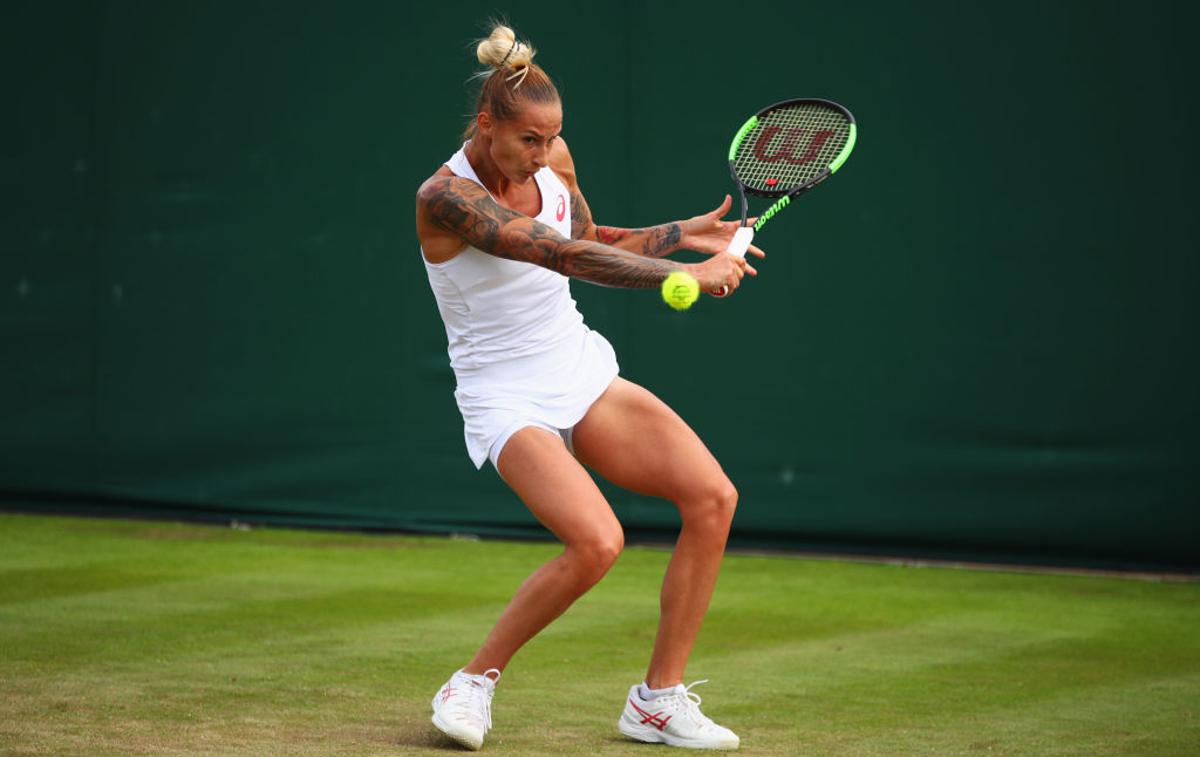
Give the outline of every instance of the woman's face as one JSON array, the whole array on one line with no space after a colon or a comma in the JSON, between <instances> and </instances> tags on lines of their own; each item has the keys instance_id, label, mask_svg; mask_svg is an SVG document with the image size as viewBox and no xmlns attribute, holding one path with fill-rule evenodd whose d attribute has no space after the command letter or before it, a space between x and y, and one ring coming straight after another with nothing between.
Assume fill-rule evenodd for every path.
<instances>
[{"instance_id":1,"label":"woman's face","mask_svg":"<svg viewBox=\"0 0 1200 757\"><path fill-rule=\"evenodd\" d=\"M488 114L482 114L479 125L482 133L491 139L490 155L505 177L516 184L524 184L539 170L548 164L550 149L562 128L562 109L560 103L545 104L527 103L514 119L506 121L493 121Z\"/></svg>"}]
</instances>

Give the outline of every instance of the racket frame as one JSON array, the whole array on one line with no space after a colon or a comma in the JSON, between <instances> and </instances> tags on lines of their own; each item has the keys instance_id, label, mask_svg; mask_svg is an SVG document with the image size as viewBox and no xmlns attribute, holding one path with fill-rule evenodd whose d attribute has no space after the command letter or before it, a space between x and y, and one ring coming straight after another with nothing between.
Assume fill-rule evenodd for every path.
<instances>
[{"instance_id":1,"label":"racket frame","mask_svg":"<svg viewBox=\"0 0 1200 757\"><path fill-rule=\"evenodd\" d=\"M853 151L857 136L856 120L848 109L836 102L820 98L792 98L775 103L762 109L749 118L737 131L728 151L728 163L731 176L739 188L741 199L741 226L745 228L748 214L747 193L766 198L777 198L776 202L760 214L754 226L755 233L797 196L813 188L838 171ZM761 190L747 185L738 177L735 162L736 153L747 135L757 124L761 118L778 109L801 103L819 104L840 111L849 121L849 134L843 148L830 164L820 174L801 185L790 189L772 190Z\"/></svg>"},{"instance_id":2,"label":"racket frame","mask_svg":"<svg viewBox=\"0 0 1200 757\"><path fill-rule=\"evenodd\" d=\"M738 187L741 201L741 223L727 249L729 253L743 258L756 233L794 198L818 185L838 170L845 163L855 146L857 135L856 120L850 111L838 103L823 98L793 98L775 103L762 109L749 118L737 131L729 149L727 157L731 176ZM821 173L797 187L774 190L762 190L746 185L738 176L735 159L738 150L748 133L752 131L760 119L778 109L800 103L819 104L833 109L844 115L850 124L846 143L836 157ZM760 214L752 228L747 228L748 208L747 192L754 195L769 198L777 198L775 202ZM711 293L719 298L729 295L729 286L723 286Z\"/></svg>"}]
</instances>

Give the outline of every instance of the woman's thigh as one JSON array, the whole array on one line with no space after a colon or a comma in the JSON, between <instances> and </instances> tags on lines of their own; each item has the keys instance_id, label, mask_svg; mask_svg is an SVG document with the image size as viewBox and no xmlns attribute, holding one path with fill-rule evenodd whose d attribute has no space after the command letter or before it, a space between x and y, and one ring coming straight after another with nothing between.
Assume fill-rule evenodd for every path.
<instances>
[{"instance_id":1,"label":"woman's thigh","mask_svg":"<svg viewBox=\"0 0 1200 757\"><path fill-rule=\"evenodd\" d=\"M589 542L621 542L621 526L591 476L567 449L561 437L543 428L528 426L511 436L499 455L497 469L500 475L522 500L534 516L563 543L569 546Z\"/></svg>"},{"instance_id":2,"label":"woman's thigh","mask_svg":"<svg viewBox=\"0 0 1200 757\"><path fill-rule=\"evenodd\" d=\"M578 459L614 484L638 493L668 499L677 503L697 497L706 497L733 489L718 462L692 429L667 405L643 387L618 377L574 429L572 441Z\"/></svg>"}]
</instances>

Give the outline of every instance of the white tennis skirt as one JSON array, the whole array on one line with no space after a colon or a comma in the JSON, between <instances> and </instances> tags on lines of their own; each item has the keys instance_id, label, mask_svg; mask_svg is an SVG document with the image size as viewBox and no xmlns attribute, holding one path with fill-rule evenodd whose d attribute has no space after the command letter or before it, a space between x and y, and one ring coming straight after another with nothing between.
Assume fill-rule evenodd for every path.
<instances>
[{"instance_id":1,"label":"white tennis skirt","mask_svg":"<svg viewBox=\"0 0 1200 757\"><path fill-rule=\"evenodd\" d=\"M619 368L613 348L601 334L586 328L580 339L572 339L548 352L500 362L457 376L456 400L464 421L464 437L469 456L477 468L481 468L500 437L526 425L568 429L577 424L618 375Z\"/></svg>"}]
</instances>

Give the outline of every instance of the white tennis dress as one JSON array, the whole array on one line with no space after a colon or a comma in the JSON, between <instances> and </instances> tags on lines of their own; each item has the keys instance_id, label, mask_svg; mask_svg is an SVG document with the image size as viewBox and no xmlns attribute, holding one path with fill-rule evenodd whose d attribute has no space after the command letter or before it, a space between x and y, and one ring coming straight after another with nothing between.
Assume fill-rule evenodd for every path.
<instances>
[{"instance_id":1,"label":"white tennis dress","mask_svg":"<svg viewBox=\"0 0 1200 757\"><path fill-rule=\"evenodd\" d=\"M529 424L558 431L569 441L569 432L617 376L619 368L612 347L604 337L586 326L569 291L569 278L534 264L504 259L468 246L451 260L435 264L422 257L447 334L449 359L457 380L455 397L463 418L465 442L471 459L478 469L490 457L494 465L505 442L514 433ZM548 166L534 175L543 202L536 219L570 239L571 225L569 195L566 186ZM455 175L482 184L466 157L463 147L445 163Z\"/></svg>"}]
</instances>

